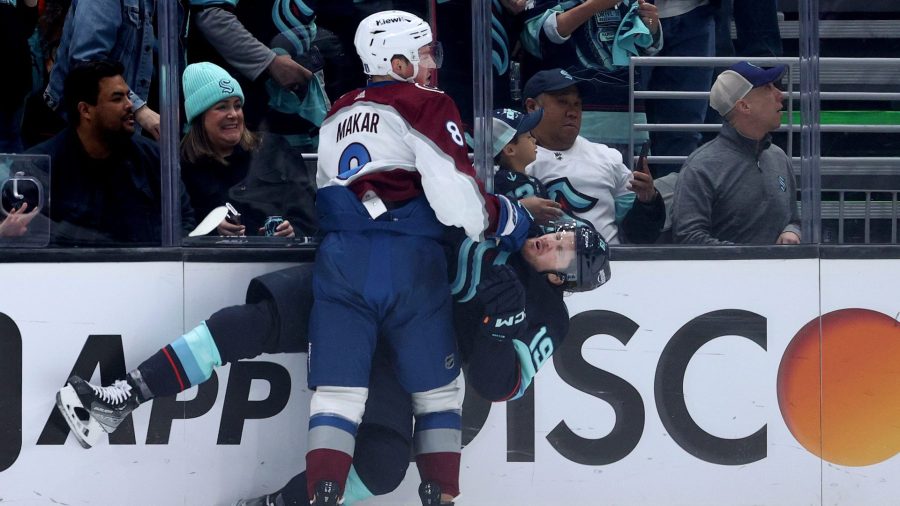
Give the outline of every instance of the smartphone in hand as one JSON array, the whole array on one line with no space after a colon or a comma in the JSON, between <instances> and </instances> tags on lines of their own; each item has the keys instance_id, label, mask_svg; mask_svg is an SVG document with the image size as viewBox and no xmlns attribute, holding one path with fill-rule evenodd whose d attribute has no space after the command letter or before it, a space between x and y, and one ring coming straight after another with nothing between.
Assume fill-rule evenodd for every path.
<instances>
[{"instance_id":1,"label":"smartphone in hand","mask_svg":"<svg viewBox=\"0 0 900 506\"><path fill-rule=\"evenodd\" d=\"M640 171L644 170L645 163L649 154L650 143L648 141L643 144L636 164L635 169Z\"/></svg>"}]
</instances>

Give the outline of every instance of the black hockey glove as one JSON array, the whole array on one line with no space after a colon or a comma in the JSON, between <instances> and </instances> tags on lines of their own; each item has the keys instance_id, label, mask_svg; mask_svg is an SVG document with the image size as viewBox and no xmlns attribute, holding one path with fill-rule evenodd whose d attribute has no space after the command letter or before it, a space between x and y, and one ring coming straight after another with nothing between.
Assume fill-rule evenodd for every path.
<instances>
[{"instance_id":1,"label":"black hockey glove","mask_svg":"<svg viewBox=\"0 0 900 506\"><path fill-rule=\"evenodd\" d=\"M484 307L484 314L481 327L484 336L500 341L522 337L527 329L527 322L525 310L525 291L513 269L506 265L492 266L492 270L485 275L477 287L478 296Z\"/></svg>"}]
</instances>

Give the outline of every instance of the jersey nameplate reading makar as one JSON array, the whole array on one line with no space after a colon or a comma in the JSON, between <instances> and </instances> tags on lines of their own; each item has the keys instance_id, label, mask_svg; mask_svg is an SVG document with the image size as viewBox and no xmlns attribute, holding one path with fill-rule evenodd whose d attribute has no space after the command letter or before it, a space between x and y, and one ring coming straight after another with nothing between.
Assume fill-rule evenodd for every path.
<instances>
[{"instance_id":1,"label":"jersey nameplate reading makar","mask_svg":"<svg viewBox=\"0 0 900 506\"><path fill-rule=\"evenodd\" d=\"M359 132L368 132L376 134L379 133L377 129L379 121L379 114L372 112L362 112L353 114L338 124L336 138L335 142L337 142L347 135Z\"/></svg>"}]
</instances>

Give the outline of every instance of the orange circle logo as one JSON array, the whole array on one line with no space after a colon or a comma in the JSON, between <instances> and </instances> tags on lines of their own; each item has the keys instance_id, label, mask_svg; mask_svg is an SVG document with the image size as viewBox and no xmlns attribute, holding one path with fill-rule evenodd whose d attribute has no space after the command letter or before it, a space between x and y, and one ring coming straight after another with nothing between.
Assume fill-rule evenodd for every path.
<instances>
[{"instance_id":1,"label":"orange circle logo","mask_svg":"<svg viewBox=\"0 0 900 506\"><path fill-rule=\"evenodd\" d=\"M882 313L864 309L843 309L828 313L809 322L793 338L782 357L777 379L778 403L788 428L799 443L812 453L831 463L849 466L864 466L882 462L900 451L900 322Z\"/></svg>"}]
</instances>

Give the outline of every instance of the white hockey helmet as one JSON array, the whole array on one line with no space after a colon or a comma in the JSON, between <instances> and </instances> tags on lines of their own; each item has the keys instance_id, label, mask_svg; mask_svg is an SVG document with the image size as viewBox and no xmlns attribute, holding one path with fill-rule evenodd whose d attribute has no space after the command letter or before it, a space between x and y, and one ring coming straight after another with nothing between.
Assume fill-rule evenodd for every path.
<instances>
[{"instance_id":1,"label":"white hockey helmet","mask_svg":"<svg viewBox=\"0 0 900 506\"><path fill-rule=\"evenodd\" d=\"M390 10L372 14L361 21L355 35L354 44L363 64L365 74L372 76L388 75L398 80L412 82L419 73L419 48L432 43L433 39L431 28L426 22L417 16L407 12L396 10ZM413 65L414 73L411 78L403 78L392 71L391 60L395 55L403 56Z\"/></svg>"}]
</instances>

